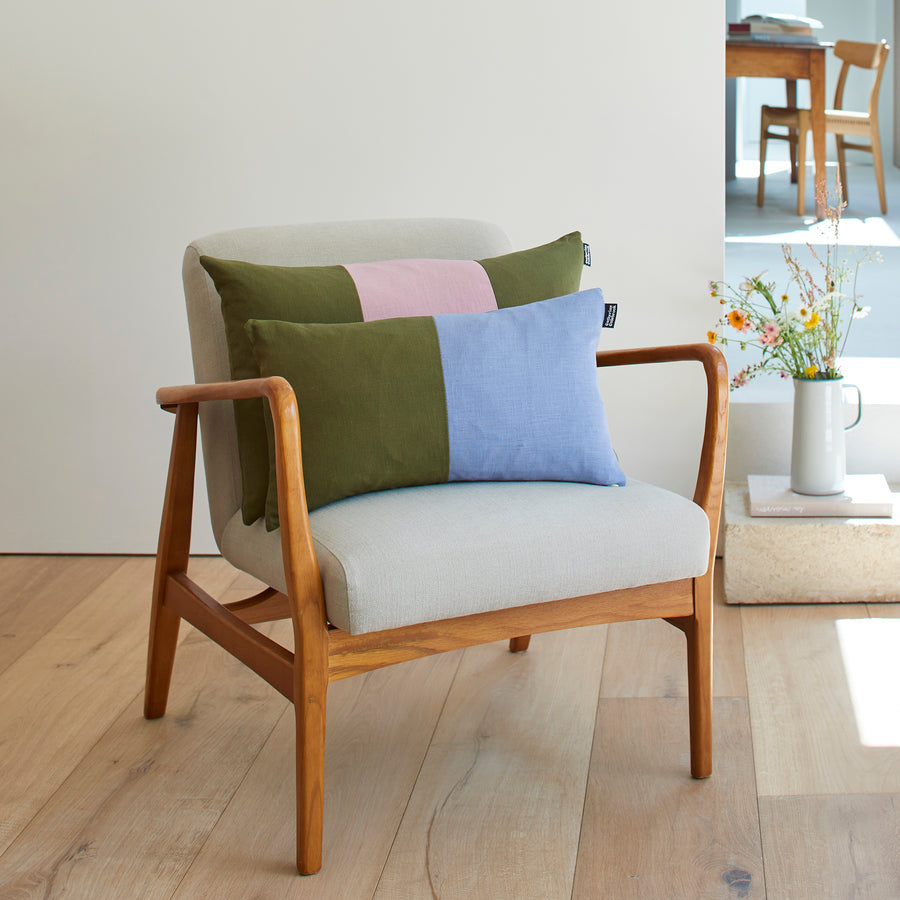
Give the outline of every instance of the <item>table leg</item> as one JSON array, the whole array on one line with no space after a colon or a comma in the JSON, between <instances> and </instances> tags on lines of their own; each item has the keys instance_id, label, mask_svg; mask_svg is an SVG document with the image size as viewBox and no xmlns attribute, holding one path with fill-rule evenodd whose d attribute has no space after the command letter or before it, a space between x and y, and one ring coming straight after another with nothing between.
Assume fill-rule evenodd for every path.
<instances>
[{"instance_id":1,"label":"table leg","mask_svg":"<svg viewBox=\"0 0 900 900\"><path fill-rule=\"evenodd\" d=\"M821 220L826 214L824 200L826 174L825 161L825 54L823 48L822 52L810 54L809 67L811 129L813 138L814 178L816 202L816 217Z\"/></svg>"}]
</instances>

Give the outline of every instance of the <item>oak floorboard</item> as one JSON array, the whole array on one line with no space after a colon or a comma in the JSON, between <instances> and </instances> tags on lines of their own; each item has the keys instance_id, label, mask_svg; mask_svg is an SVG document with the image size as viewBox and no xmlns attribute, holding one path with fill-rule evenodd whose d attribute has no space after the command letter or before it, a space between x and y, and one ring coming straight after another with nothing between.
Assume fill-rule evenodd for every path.
<instances>
[{"instance_id":1,"label":"oak floorboard","mask_svg":"<svg viewBox=\"0 0 900 900\"><path fill-rule=\"evenodd\" d=\"M198 898L316 898L320 900L370 900L386 859L460 661L460 650L410 662L331 683L328 690L325 768L324 864L319 874L302 878L295 869L294 712L289 706L174 896L175 900L194 900Z\"/></svg>"},{"instance_id":2,"label":"oak floorboard","mask_svg":"<svg viewBox=\"0 0 900 900\"><path fill-rule=\"evenodd\" d=\"M719 698L714 701L714 769L710 779L693 780L689 771L688 709L686 699L600 699L574 888L572 900L622 900L654 898L701 900L708 898L764 898L765 892L753 764L745 698Z\"/></svg>"},{"instance_id":3,"label":"oak floorboard","mask_svg":"<svg viewBox=\"0 0 900 900\"><path fill-rule=\"evenodd\" d=\"M21 898L66 897L111 900L163 900L173 893L288 704L284 698L251 671L207 640L188 638L179 648L167 715L149 722L142 717L143 694L136 696L0 858L0 897Z\"/></svg>"},{"instance_id":4,"label":"oak floorboard","mask_svg":"<svg viewBox=\"0 0 900 900\"><path fill-rule=\"evenodd\" d=\"M900 618L900 604L878 603L871 603L866 604L868 615L872 618Z\"/></svg>"},{"instance_id":5,"label":"oak floorboard","mask_svg":"<svg viewBox=\"0 0 900 900\"><path fill-rule=\"evenodd\" d=\"M747 607L741 609L750 702L753 741L759 796L880 793L900 793L900 747L869 747L861 742L839 638L839 621L867 618L865 604Z\"/></svg>"},{"instance_id":6,"label":"oak floorboard","mask_svg":"<svg viewBox=\"0 0 900 900\"><path fill-rule=\"evenodd\" d=\"M883 620L882 639L900 617L900 604L756 607L716 608L716 680L714 776L700 783L689 778L687 703L664 695L683 693L683 636L671 627L600 626L604 639L585 649L581 630L534 638L528 653L511 656L501 644L435 656L335 683L329 688L325 866L319 875L301 879L294 870L293 716L289 703L193 628L183 625L168 716L144 722L141 707L153 559L0 556L0 655L6 633L28 641L0 673L0 897L97 898L294 898L350 900L478 897L553 900L575 898L693 900L697 898L898 898L898 745L863 745L838 631L855 632L866 648L866 620ZM261 585L217 557L192 558L191 576L226 602L255 594ZM291 623L278 621L260 628L290 647ZM582 781L588 792L577 812L578 753L590 751ZM576 866L571 863L569 821L582 826ZM897 704L897 685L886 685L876 702ZM752 763L754 752L759 784L759 837ZM748 700L738 697L744 663ZM576 699L599 690L599 705Z\"/></svg>"},{"instance_id":7,"label":"oak floorboard","mask_svg":"<svg viewBox=\"0 0 900 900\"><path fill-rule=\"evenodd\" d=\"M126 561L120 557L51 556L47 557L20 556L0 556L0 674L86 596Z\"/></svg>"},{"instance_id":8,"label":"oak floorboard","mask_svg":"<svg viewBox=\"0 0 900 900\"><path fill-rule=\"evenodd\" d=\"M534 636L526 653L511 655L499 644L467 649L375 896L376 900L441 897L474 900L545 900L570 896L577 848L607 626L591 627Z\"/></svg>"},{"instance_id":9,"label":"oak floorboard","mask_svg":"<svg viewBox=\"0 0 900 900\"><path fill-rule=\"evenodd\" d=\"M761 798L759 805L766 865L768 900L820 900L825 897L846 900L893 900L900 897L900 795L865 794L860 795L774 797Z\"/></svg>"},{"instance_id":10,"label":"oak floorboard","mask_svg":"<svg viewBox=\"0 0 900 900\"><path fill-rule=\"evenodd\" d=\"M0 708L3 712L0 747L0 852L4 851L28 822L60 786L127 705L142 691L154 560L148 557L127 559L0 675ZM208 581L216 582L216 571L202 560L196 567L201 573L210 569ZM224 573L226 581L233 580L233 574Z\"/></svg>"},{"instance_id":11,"label":"oak floorboard","mask_svg":"<svg viewBox=\"0 0 900 900\"><path fill-rule=\"evenodd\" d=\"M601 686L601 698L650 697L678 698L687 696L687 662L685 637L681 631L660 619L615 623L610 627ZM720 565L716 573L716 600L714 610L714 655L713 688L715 696L747 696L747 690L739 608L725 604L721 588L722 574Z\"/></svg>"}]
</instances>

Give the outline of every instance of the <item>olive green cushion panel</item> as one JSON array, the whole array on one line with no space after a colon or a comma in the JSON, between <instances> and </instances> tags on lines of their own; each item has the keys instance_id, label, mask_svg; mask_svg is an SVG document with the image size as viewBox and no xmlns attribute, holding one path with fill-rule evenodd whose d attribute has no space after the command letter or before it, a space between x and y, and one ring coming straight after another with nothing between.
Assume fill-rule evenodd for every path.
<instances>
[{"instance_id":1,"label":"olive green cushion panel","mask_svg":"<svg viewBox=\"0 0 900 900\"><path fill-rule=\"evenodd\" d=\"M584 263L584 246L580 232L573 232L553 242L537 247L479 261L490 279L499 308L521 305L579 291Z\"/></svg>"},{"instance_id":2,"label":"olive green cushion panel","mask_svg":"<svg viewBox=\"0 0 900 900\"><path fill-rule=\"evenodd\" d=\"M262 375L283 375L293 386L299 409L302 449L302 463L309 511L356 493L446 481L449 473L449 436L438 334L432 317L413 317L360 323L304 325L277 321L250 320L246 325ZM270 531L278 526L277 493L271 490L265 518ZM270 471L274 480L274 457Z\"/></svg>"},{"instance_id":3,"label":"olive green cushion panel","mask_svg":"<svg viewBox=\"0 0 900 900\"><path fill-rule=\"evenodd\" d=\"M232 377L236 379L256 378L260 374L244 325L249 319L260 317L296 322L345 322L362 320L359 298L353 281L344 266L296 267L257 265L237 260L222 260L202 255L199 262L211 276L222 299L222 313L226 333ZM241 467L244 521L249 524L265 512L268 489L269 450L266 443L258 439L258 435L265 434L264 400L237 400L234 405Z\"/></svg>"}]
</instances>

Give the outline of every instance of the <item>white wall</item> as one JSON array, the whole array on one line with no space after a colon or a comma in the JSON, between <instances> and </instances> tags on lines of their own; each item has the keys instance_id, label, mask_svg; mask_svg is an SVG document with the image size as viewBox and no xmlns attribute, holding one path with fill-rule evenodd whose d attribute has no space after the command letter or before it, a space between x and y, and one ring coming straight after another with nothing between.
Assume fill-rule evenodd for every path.
<instances>
[{"instance_id":1,"label":"white wall","mask_svg":"<svg viewBox=\"0 0 900 900\"><path fill-rule=\"evenodd\" d=\"M580 228L593 245L594 263L584 279L621 303L619 324L607 337L610 347L702 339L713 318L705 282L721 276L724 216L722 142L724 12L707 0L654 1L639 15L627 4L577 0L466 0L440 5L402 0L384 3L193 0L147 4L50 1L18 5L6 18L0 39L2 227L0 246L3 303L0 552L153 552L173 419L153 405L156 386L192 380L179 273L183 247L193 236L250 224L382 216L452 215L502 222L519 248ZM684 417L675 404L699 379L679 365L673 374L644 375L633 384L618 376L604 381L612 427L628 474L691 490L699 404ZM661 438L651 441L626 433L636 410L656 416ZM196 529L198 552L214 549L205 523Z\"/></svg>"}]
</instances>

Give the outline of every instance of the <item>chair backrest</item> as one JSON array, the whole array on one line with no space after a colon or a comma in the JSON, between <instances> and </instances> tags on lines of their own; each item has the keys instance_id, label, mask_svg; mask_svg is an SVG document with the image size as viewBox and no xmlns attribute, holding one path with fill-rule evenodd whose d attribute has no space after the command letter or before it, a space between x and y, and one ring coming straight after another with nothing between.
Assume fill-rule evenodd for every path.
<instances>
[{"instance_id":1,"label":"chair backrest","mask_svg":"<svg viewBox=\"0 0 900 900\"><path fill-rule=\"evenodd\" d=\"M835 43L834 56L843 62L836 87L834 109L843 109L843 94L849 72L852 66L867 69L876 69L876 73L869 102L868 115L877 120L877 110L880 85L890 48L884 39L879 43L866 43L841 40Z\"/></svg>"},{"instance_id":2,"label":"chair backrest","mask_svg":"<svg viewBox=\"0 0 900 900\"><path fill-rule=\"evenodd\" d=\"M186 250L182 267L195 378L197 384L229 380L231 376L220 298L211 279L199 262L200 255L280 266L316 266L410 258L477 259L499 255L511 251L510 240L498 226L483 222L459 219L391 219L247 228L217 233L193 241ZM213 532L219 544L224 526L241 505L241 481L234 419L231 402L201 403L200 420L203 454Z\"/></svg>"}]
</instances>

